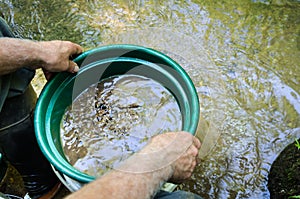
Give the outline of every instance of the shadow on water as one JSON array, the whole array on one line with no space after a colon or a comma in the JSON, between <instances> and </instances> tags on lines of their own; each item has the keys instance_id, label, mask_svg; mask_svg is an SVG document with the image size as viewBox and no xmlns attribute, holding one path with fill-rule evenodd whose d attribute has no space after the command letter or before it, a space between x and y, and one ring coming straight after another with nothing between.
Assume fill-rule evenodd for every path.
<instances>
[{"instance_id":1,"label":"shadow on water","mask_svg":"<svg viewBox=\"0 0 300 199\"><path fill-rule=\"evenodd\" d=\"M38 40L65 39L77 42L87 49L105 44L118 43L131 43L147 46L163 51L182 65L190 75L197 89L200 98L201 112L200 128L197 134L204 144L199 154L202 160L190 181L182 185L181 188L197 193L205 198L269 198L267 186L268 174L272 164L281 151L296 138L300 137L300 24L300 2L295 0L264 0L202 1L198 0L190 1L147 1L137 0L131 1L121 0L109 1L67 0L61 1L51 0L39 1L27 0L11 1L1 1L0 10L16 32L23 37Z\"/></svg>"}]
</instances>

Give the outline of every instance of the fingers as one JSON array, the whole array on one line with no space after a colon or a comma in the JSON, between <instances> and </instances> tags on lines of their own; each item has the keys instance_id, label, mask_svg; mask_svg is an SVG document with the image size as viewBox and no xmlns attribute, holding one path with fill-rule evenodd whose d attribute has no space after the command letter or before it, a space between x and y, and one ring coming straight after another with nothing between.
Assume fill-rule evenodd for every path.
<instances>
[{"instance_id":1,"label":"fingers","mask_svg":"<svg viewBox=\"0 0 300 199\"><path fill-rule=\"evenodd\" d=\"M73 61L69 60L69 66L67 71L73 73L80 71L79 70L79 68L77 64Z\"/></svg>"},{"instance_id":2,"label":"fingers","mask_svg":"<svg viewBox=\"0 0 300 199\"><path fill-rule=\"evenodd\" d=\"M78 55L82 53L83 51L83 49L80 45L70 42L70 49L69 54L70 52L70 58L73 59Z\"/></svg>"},{"instance_id":3,"label":"fingers","mask_svg":"<svg viewBox=\"0 0 300 199\"><path fill-rule=\"evenodd\" d=\"M181 131L183 132L180 132L176 133L180 135L181 134L185 136L186 137L192 137L192 142L194 146L198 149L200 149L201 145L201 143L199 139L191 134L187 132Z\"/></svg>"},{"instance_id":4,"label":"fingers","mask_svg":"<svg viewBox=\"0 0 300 199\"><path fill-rule=\"evenodd\" d=\"M200 147L201 147L201 142L195 137L193 137L193 142L191 146L190 146L188 150L189 150L190 154L195 158L197 159Z\"/></svg>"},{"instance_id":5,"label":"fingers","mask_svg":"<svg viewBox=\"0 0 300 199\"><path fill-rule=\"evenodd\" d=\"M191 147L189 149L190 153L194 158L198 156L199 149L193 145L191 145Z\"/></svg>"},{"instance_id":6,"label":"fingers","mask_svg":"<svg viewBox=\"0 0 300 199\"><path fill-rule=\"evenodd\" d=\"M183 147L183 149L184 149L186 145L184 143L188 144L188 148L186 148L184 153L180 154L180 157L172 164L174 172L173 173L172 177L170 178L171 182L175 183L179 183L191 177L193 172L195 168L198 163L198 153L201 146L199 139L198 139L189 133L185 132L178 132L177 136L178 136L177 140L179 140L180 144L176 144L176 147L180 146L179 148Z\"/></svg>"},{"instance_id":7,"label":"fingers","mask_svg":"<svg viewBox=\"0 0 300 199\"><path fill-rule=\"evenodd\" d=\"M74 59L75 57L83 52L83 48L79 45L75 43L69 42L67 41L69 45L69 57L70 59ZM69 66L67 71L73 73L74 73L79 71L79 67L78 66L74 61L70 60L69 61Z\"/></svg>"},{"instance_id":8,"label":"fingers","mask_svg":"<svg viewBox=\"0 0 300 199\"><path fill-rule=\"evenodd\" d=\"M194 135L193 140L193 142L194 146L198 149L200 149L201 145L201 144L200 140L196 137Z\"/></svg>"},{"instance_id":9,"label":"fingers","mask_svg":"<svg viewBox=\"0 0 300 199\"><path fill-rule=\"evenodd\" d=\"M54 41L44 41L38 43L39 53L40 58L41 62L41 67L48 71L52 72L56 72L67 71L73 73L78 72L79 68L77 64L73 61L71 60L83 52L83 48L79 45L75 43L68 41L52 40Z\"/></svg>"},{"instance_id":10,"label":"fingers","mask_svg":"<svg viewBox=\"0 0 300 199\"><path fill-rule=\"evenodd\" d=\"M43 68L44 69L42 69L45 77L47 81L51 80L53 78L54 74L54 73L48 71Z\"/></svg>"}]
</instances>

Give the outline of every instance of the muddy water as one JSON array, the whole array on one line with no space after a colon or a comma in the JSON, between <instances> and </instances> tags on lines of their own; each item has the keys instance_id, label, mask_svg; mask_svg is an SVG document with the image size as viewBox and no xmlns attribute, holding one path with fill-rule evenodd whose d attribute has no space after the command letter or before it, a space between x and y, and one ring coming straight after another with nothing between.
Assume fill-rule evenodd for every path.
<instances>
[{"instance_id":1,"label":"muddy water","mask_svg":"<svg viewBox=\"0 0 300 199\"><path fill-rule=\"evenodd\" d=\"M70 163L76 168L92 176L99 177L113 168L117 167L119 163L126 159L143 147L152 136L168 132L178 131L182 129L182 122L180 110L175 98L167 89L157 82L151 79L134 75L123 75L105 79L98 83L92 85L81 93L67 109L63 117L61 127L61 139L64 152Z\"/></svg>"},{"instance_id":2,"label":"muddy water","mask_svg":"<svg viewBox=\"0 0 300 199\"><path fill-rule=\"evenodd\" d=\"M267 176L272 163L280 152L297 137L300 137L300 24L300 0L241 0L221 1L207 0L179 1L171 0L159 1L127 0L103 1L92 1L82 0L66 1L47 0L43 1L21 0L14 2L7 0L1 3L1 10L19 35L37 40L68 39L78 42L87 49L100 45L111 43L130 43L139 44L155 48L164 52L172 57L184 67L196 85L201 105L201 117L198 135L204 144L200 152L202 161L197 168L192 180L182 185L183 189L192 191L206 198L269 198L267 187Z\"/></svg>"}]
</instances>

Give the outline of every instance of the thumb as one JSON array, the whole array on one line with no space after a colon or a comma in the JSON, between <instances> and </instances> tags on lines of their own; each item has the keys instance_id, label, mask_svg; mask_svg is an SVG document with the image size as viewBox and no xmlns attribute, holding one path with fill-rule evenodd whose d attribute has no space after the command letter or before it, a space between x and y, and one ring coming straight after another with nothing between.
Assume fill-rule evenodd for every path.
<instances>
[{"instance_id":1,"label":"thumb","mask_svg":"<svg viewBox=\"0 0 300 199\"><path fill-rule=\"evenodd\" d=\"M69 60L69 66L67 71L73 73L75 73L79 71L79 66L77 65L78 64L73 61Z\"/></svg>"}]
</instances>

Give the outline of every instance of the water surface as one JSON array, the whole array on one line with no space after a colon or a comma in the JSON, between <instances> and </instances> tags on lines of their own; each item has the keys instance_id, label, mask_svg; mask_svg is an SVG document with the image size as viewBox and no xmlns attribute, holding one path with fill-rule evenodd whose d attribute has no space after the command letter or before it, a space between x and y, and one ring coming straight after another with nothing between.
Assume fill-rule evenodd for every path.
<instances>
[{"instance_id":1,"label":"water surface","mask_svg":"<svg viewBox=\"0 0 300 199\"><path fill-rule=\"evenodd\" d=\"M201 106L201 117L198 135L204 144L200 152L202 160L191 180L180 187L197 193L205 198L269 198L267 187L267 177L272 163L282 150L296 138L300 137L300 24L300 2L296 0L242 0L220 1L208 0L204 1L196 0L181 1L175 0L150 1L138 0L91 1L85 0L44 1L24 0L15 1L2 0L0 6L1 10L15 31L22 37L39 40L66 39L77 42L87 49L106 44L117 43L129 43L147 46L163 51L181 64L191 77L197 89Z\"/></svg>"},{"instance_id":2,"label":"water surface","mask_svg":"<svg viewBox=\"0 0 300 199\"><path fill-rule=\"evenodd\" d=\"M61 138L63 150L71 165L83 172L95 177L99 177L113 168L118 168L119 163L125 160L145 146L150 138L156 135L168 132L175 132L182 129L182 119L180 109L175 98L170 91L157 82L152 79L136 75L121 75L104 79L97 83L93 84L84 90L73 102L66 110L61 123Z\"/></svg>"}]
</instances>

